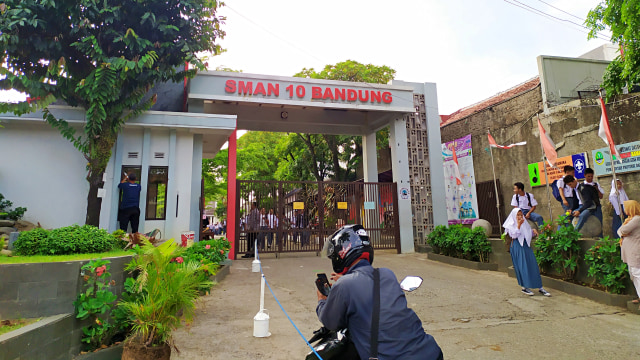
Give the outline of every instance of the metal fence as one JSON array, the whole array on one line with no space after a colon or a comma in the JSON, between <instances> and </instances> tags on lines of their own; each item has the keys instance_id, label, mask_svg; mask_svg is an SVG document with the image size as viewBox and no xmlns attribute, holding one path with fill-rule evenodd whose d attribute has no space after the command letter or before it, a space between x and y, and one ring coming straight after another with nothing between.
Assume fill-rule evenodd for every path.
<instances>
[{"instance_id":1,"label":"metal fence","mask_svg":"<svg viewBox=\"0 0 640 360\"><path fill-rule=\"evenodd\" d=\"M236 206L239 219L237 223L235 245L236 255L252 251L256 241L261 253L319 252L324 245L324 240L342 226L348 224L362 224L368 233L375 249L396 249L400 254L396 183L333 182L293 182L237 180L237 201Z\"/></svg>"}]
</instances>

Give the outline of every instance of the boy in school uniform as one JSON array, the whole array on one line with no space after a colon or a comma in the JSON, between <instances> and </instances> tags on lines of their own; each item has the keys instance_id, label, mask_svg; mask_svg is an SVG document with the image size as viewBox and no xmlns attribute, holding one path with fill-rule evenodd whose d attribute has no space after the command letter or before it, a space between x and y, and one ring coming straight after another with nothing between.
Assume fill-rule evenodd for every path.
<instances>
[{"instance_id":1,"label":"boy in school uniform","mask_svg":"<svg viewBox=\"0 0 640 360\"><path fill-rule=\"evenodd\" d=\"M559 190L560 195L562 199L562 207L565 212L571 210L572 210L576 207L575 201L577 200L575 196L574 191L571 187L567 186L564 182L564 178L567 175L575 176L575 170L573 166L568 165L563 168L564 177L563 178L557 180L556 185Z\"/></svg>"},{"instance_id":2,"label":"boy in school uniform","mask_svg":"<svg viewBox=\"0 0 640 360\"><path fill-rule=\"evenodd\" d=\"M544 221L542 216L534 212L538 204L533 195L533 194L524 191L524 184L520 182L515 183L513 188L514 194L511 204L514 208L520 208L525 218L533 221L537 224L539 228L542 228Z\"/></svg>"}]
</instances>

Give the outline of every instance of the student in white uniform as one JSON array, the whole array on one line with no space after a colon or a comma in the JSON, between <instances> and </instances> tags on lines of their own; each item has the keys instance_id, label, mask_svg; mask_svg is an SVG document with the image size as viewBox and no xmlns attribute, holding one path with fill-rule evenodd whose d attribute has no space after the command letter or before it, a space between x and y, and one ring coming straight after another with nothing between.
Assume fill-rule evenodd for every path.
<instances>
[{"instance_id":1,"label":"student in white uniform","mask_svg":"<svg viewBox=\"0 0 640 360\"><path fill-rule=\"evenodd\" d=\"M544 221L542 216L534 212L538 204L533 195L533 194L524 191L524 183L518 182L514 184L513 192L514 190L514 195L511 202L511 206L514 208L518 208L522 210L522 212L526 219L530 219L537 224L539 228L542 228Z\"/></svg>"}]
</instances>

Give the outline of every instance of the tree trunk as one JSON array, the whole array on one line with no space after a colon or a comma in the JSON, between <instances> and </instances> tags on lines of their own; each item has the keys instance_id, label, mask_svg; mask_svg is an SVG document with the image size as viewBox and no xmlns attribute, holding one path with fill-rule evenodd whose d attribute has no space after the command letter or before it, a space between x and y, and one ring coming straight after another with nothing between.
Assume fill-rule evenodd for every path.
<instances>
[{"instance_id":1,"label":"tree trunk","mask_svg":"<svg viewBox=\"0 0 640 360\"><path fill-rule=\"evenodd\" d=\"M88 194L87 198L87 202L86 217L85 224L94 226L99 227L101 209L101 205L102 199L98 197L98 189L103 186L102 178L103 178L104 171L100 172L91 172L88 177L89 185L90 185Z\"/></svg>"}]
</instances>

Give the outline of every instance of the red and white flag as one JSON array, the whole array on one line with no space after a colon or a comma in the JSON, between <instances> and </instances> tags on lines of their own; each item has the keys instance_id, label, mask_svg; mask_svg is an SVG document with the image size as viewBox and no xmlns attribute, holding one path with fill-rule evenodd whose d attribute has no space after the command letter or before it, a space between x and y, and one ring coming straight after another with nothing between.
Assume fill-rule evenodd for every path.
<instances>
[{"instance_id":1,"label":"red and white flag","mask_svg":"<svg viewBox=\"0 0 640 360\"><path fill-rule=\"evenodd\" d=\"M517 146L526 145L526 141L522 142L520 142L504 146L502 145L498 145L495 140L489 132L488 134L488 138L490 146L496 148L505 149L509 149L515 146Z\"/></svg>"},{"instance_id":2,"label":"red and white flag","mask_svg":"<svg viewBox=\"0 0 640 360\"><path fill-rule=\"evenodd\" d=\"M620 155L615 146L612 136L606 111L604 100L600 96L600 102L602 110L602 113L600 121L598 134L601 139L607 144L610 150L611 156L616 155L616 160L620 161Z\"/></svg>"},{"instance_id":3,"label":"red and white flag","mask_svg":"<svg viewBox=\"0 0 640 360\"><path fill-rule=\"evenodd\" d=\"M540 138L543 150L550 166L555 167L556 162L557 158L557 153L555 149L555 145L544 129L538 116L538 126L540 134Z\"/></svg>"},{"instance_id":4,"label":"red and white flag","mask_svg":"<svg viewBox=\"0 0 640 360\"><path fill-rule=\"evenodd\" d=\"M456 184L458 185L462 185L461 176L459 169L458 159L456 154L455 141L452 145L452 151L454 166L454 171L456 179Z\"/></svg>"}]
</instances>

